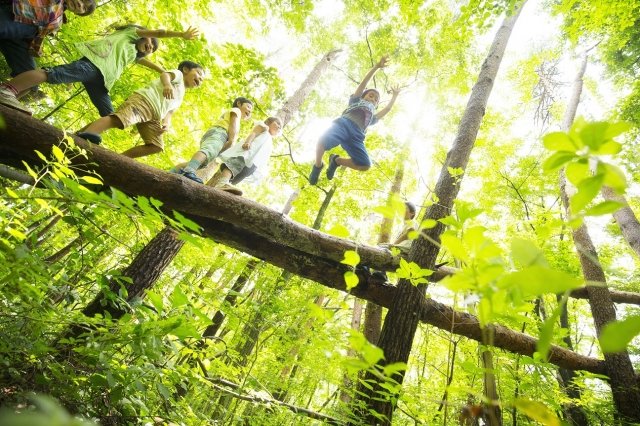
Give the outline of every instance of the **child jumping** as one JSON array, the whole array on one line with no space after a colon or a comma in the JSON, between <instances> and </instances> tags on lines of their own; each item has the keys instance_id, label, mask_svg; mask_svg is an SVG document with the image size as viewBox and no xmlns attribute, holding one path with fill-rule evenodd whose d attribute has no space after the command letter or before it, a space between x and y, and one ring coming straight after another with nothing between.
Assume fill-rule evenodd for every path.
<instances>
[{"instance_id":1,"label":"child jumping","mask_svg":"<svg viewBox=\"0 0 640 426\"><path fill-rule=\"evenodd\" d=\"M86 16L92 14L96 7L95 0L41 0L37 2L26 0L16 0L12 1L2 0L0 4L0 49L11 71L11 76L15 76L23 72L36 69L36 64L34 58L42 55L42 44L47 35L55 33L65 21L64 11L68 11L80 16Z\"/></svg>"},{"instance_id":2,"label":"child jumping","mask_svg":"<svg viewBox=\"0 0 640 426\"><path fill-rule=\"evenodd\" d=\"M262 123L258 123L242 144L238 143L221 153L218 157L222 162L219 169L207 184L216 188L242 196L242 191L229 183L232 178L236 176L246 167L252 168L254 172L252 179L257 182L268 174L268 165L272 148L272 139L278 135L282 127L282 121L276 117L269 117Z\"/></svg>"},{"instance_id":3,"label":"child jumping","mask_svg":"<svg viewBox=\"0 0 640 426\"><path fill-rule=\"evenodd\" d=\"M312 185L316 185L321 171L324 166L323 159L324 152L340 145L349 154L350 158L343 158L334 153L330 155L326 175L329 180L333 178L338 167L342 166L365 172L372 165L364 144L365 133L369 125L373 125L390 111L399 93L399 87L392 87L392 99L381 111L375 113L381 94L375 89L365 89L367 84L376 72L387 65L388 56L384 55L365 76L353 95L349 99L349 106L324 134L317 143L315 163L309 176L309 181Z\"/></svg>"},{"instance_id":4,"label":"child jumping","mask_svg":"<svg viewBox=\"0 0 640 426\"><path fill-rule=\"evenodd\" d=\"M84 57L71 63L54 67L27 71L0 85L0 103L31 115L29 110L16 99L18 94L44 82L55 84L82 82L91 100L101 116L107 116L114 112L109 91L128 65L135 62L161 73L164 69L144 58L158 49L158 37L181 37L187 40L193 39L200 33L197 29L190 27L184 32L161 30L151 30L131 25L119 28L113 33L101 39L80 43L75 46Z\"/></svg>"},{"instance_id":5,"label":"child jumping","mask_svg":"<svg viewBox=\"0 0 640 426\"><path fill-rule=\"evenodd\" d=\"M143 146L137 146L121 153L129 158L137 158L161 152L164 148L162 134L169 129L172 114L181 105L186 89L194 88L200 86L204 78L204 71L201 65L190 61L183 61L178 65L178 69L162 73L159 79L155 80L149 85L133 93L118 109L115 113L101 118L88 125L82 132L77 132L78 136L97 144L101 143L102 139L100 135L103 131L114 128L123 129L135 124L144 142Z\"/></svg>"},{"instance_id":6,"label":"child jumping","mask_svg":"<svg viewBox=\"0 0 640 426\"><path fill-rule=\"evenodd\" d=\"M194 172L203 167L232 145L236 140L238 136L240 128L240 121L245 120L250 118L253 108L253 103L248 99L243 97L239 97L234 100L231 109L223 113L213 127L208 130L203 136L200 143L200 148L192 157L188 163L175 166L171 171L199 183L204 183Z\"/></svg>"}]
</instances>

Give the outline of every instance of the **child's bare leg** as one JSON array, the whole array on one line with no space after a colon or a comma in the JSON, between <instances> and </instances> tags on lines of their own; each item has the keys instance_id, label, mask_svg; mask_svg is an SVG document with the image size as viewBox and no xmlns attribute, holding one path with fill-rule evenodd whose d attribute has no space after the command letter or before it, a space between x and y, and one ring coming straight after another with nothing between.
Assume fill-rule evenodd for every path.
<instances>
[{"instance_id":1,"label":"child's bare leg","mask_svg":"<svg viewBox=\"0 0 640 426\"><path fill-rule=\"evenodd\" d=\"M123 152L121 154L126 156L130 158L137 158L146 156L158 153L162 151L160 147L153 145L144 145L140 146L137 146Z\"/></svg>"},{"instance_id":2,"label":"child's bare leg","mask_svg":"<svg viewBox=\"0 0 640 426\"><path fill-rule=\"evenodd\" d=\"M351 158L336 157L335 161L337 165L346 167L360 171L366 171L370 169L370 165L359 165L355 164Z\"/></svg>"},{"instance_id":3,"label":"child's bare leg","mask_svg":"<svg viewBox=\"0 0 640 426\"><path fill-rule=\"evenodd\" d=\"M25 91L37 85L47 81L47 74L43 70L40 69L36 70L32 70L21 73L7 82L7 83L17 90L18 93Z\"/></svg>"},{"instance_id":4,"label":"child's bare leg","mask_svg":"<svg viewBox=\"0 0 640 426\"><path fill-rule=\"evenodd\" d=\"M82 131L96 134L100 134L106 130L114 128L123 129L124 127L121 121L115 116L108 116L102 117L87 126L82 129Z\"/></svg>"},{"instance_id":5,"label":"child's bare leg","mask_svg":"<svg viewBox=\"0 0 640 426\"><path fill-rule=\"evenodd\" d=\"M323 156L326 150L325 151L324 145L320 142L318 142L316 149L316 153L315 166L319 168L323 166Z\"/></svg>"},{"instance_id":6,"label":"child's bare leg","mask_svg":"<svg viewBox=\"0 0 640 426\"><path fill-rule=\"evenodd\" d=\"M232 177L232 173L230 169L221 166L211 179L206 184L213 187L224 184L229 182Z\"/></svg>"}]
</instances>

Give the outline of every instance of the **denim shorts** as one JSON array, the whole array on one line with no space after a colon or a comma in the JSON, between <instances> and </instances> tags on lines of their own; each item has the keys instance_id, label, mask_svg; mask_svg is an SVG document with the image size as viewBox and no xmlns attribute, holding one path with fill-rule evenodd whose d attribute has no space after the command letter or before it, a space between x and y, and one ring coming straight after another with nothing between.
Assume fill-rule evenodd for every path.
<instances>
[{"instance_id":1,"label":"denim shorts","mask_svg":"<svg viewBox=\"0 0 640 426\"><path fill-rule=\"evenodd\" d=\"M371 162L364 144L365 134L354 122L344 117L340 117L334 121L332 125L321 137L319 143L323 146L325 150L329 150L339 145L347 152L355 164L361 166L371 166Z\"/></svg>"},{"instance_id":2,"label":"denim shorts","mask_svg":"<svg viewBox=\"0 0 640 426\"><path fill-rule=\"evenodd\" d=\"M11 71L12 77L26 71L33 70L37 67L34 59L29 52L31 40L37 33L37 26L33 25L15 22L11 4L0 4L0 51L3 55Z\"/></svg>"},{"instance_id":3,"label":"denim shorts","mask_svg":"<svg viewBox=\"0 0 640 426\"><path fill-rule=\"evenodd\" d=\"M104 80L101 72L95 65L86 58L80 58L82 59L66 64L43 69L47 74L47 82L51 84L64 84L68 83L81 82L84 86L92 102L99 112L101 116L106 116L114 112L113 106L108 91L104 85Z\"/></svg>"},{"instance_id":4,"label":"denim shorts","mask_svg":"<svg viewBox=\"0 0 640 426\"><path fill-rule=\"evenodd\" d=\"M200 145L199 151L205 154L208 163L219 155L222 148L227 140L228 136L227 130L221 127L216 126L208 130L203 136Z\"/></svg>"}]
</instances>

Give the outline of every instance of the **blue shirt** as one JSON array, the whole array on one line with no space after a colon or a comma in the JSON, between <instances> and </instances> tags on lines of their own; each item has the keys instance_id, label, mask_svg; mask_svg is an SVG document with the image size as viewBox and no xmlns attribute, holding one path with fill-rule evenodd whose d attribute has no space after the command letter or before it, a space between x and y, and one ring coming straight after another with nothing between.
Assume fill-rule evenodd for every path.
<instances>
[{"instance_id":1,"label":"blue shirt","mask_svg":"<svg viewBox=\"0 0 640 426\"><path fill-rule=\"evenodd\" d=\"M352 121L364 132L366 132L367 127L378 122L375 112L376 106L372 103L363 99L359 96L351 95L349 99L349 106L343 111L342 116Z\"/></svg>"}]
</instances>

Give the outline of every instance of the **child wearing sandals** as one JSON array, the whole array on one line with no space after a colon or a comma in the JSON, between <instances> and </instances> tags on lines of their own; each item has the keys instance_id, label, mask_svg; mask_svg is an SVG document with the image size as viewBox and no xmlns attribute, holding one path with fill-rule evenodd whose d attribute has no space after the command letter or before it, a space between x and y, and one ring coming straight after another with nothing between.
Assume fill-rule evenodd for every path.
<instances>
[{"instance_id":1,"label":"child wearing sandals","mask_svg":"<svg viewBox=\"0 0 640 426\"><path fill-rule=\"evenodd\" d=\"M329 164L326 174L329 181L333 178L338 167L342 166L365 172L372 165L364 144L365 134L367 127L376 123L390 111L399 93L399 87L392 87L392 98L382 111L375 113L380 97L379 92L375 89L365 89L367 84L376 72L387 65L388 58L385 54L365 76L353 95L349 98L349 106L324 134L317 143L315 163L309 176L309 181L312 185L316 185L321 171L324 166L323 157L325 151L330 150L339 145L349 154L350 158L344 158L332 153L329 158Z\"/></svg>"},{"instance_id":2,"label":"child wearing sandals","mask_svg":"<svg viewBox=\"0 0 640 426\"><path fill-rule=\"evenodd\" d=\"M100 135L103 131L114 128L123 129L135 124L144 142L144 145L134 147L122 153L122 154L131 158L136 158L161 152L164 148L162 135L169 129L172 115L182 102L186 89L198 87L204 79L204 71L201 65L190 61L183 61L178 65L178 69L162 73L159 79L153 81L150 85L135 92L121 105L115 113L97 120L87 126L82 132L77 132L78 136L97 144L101 143L102 139Z\"/></svg>"},{"instance_id":3,"label":"child wearing sandals","mask_svg":"<svg viewBox=\"0 0 640 426\"><path fill-rule=\"evenodd\" d=\"M239 134L241 120L245 120L249 119L253 110L253 103L249 99L242 97L238 97L234 101L230 110L224 112L215 123L213 127L206 131L201 140L200 145L200 149L194 154L189 162L180 164L171 169L171 172L179 174L198 183L204 183L196 174L196 171L205 166L222 152L229 148L236 140Z\"/></svg>"},{"instance_id":4,"label":"child wearing sandals","mask_svg":"<svg viewBox=\"0 0 640 426\"><path fill-rule=\"evenodd\" d=\"M219 169L207 184L208 185L238 195L242 195L242 191L229 183L230 179L238 175L244 168L251 168L255 171L252 175L252 179L257 182L268 174L268 165L272 148L272 139L280 133L282 126L282 121L276 117L269 117L262 123L258 123L242 144L238 143L221 153L218 157L222 163Z\"/></svg>"},{"instance_id":5,"label":"child wearing sandals","mask_svg":"<svg viewBox=\"0 0 640 426\"><path fill-rule=\"evenodd\" d=\"M34 69L19 74L7 82L0 85L0 103L31 115L30 110L16 99L19 94L42 83L59 84L82 82L91 101L102 117L107 116L114 112L109 92L114 83L131 63L135 62L161 73L164 69L144 58L157 50L159 44L158 37L180 37L186 40L190 40L198 36L199 31L191 27L185 31L151 30L135 25L128 25L101 39L76 44L76 48L83 56L79 60L66 64L44 69Z\"/></svg>"}]
</instances>

